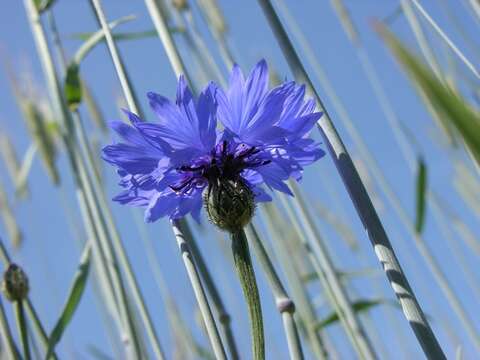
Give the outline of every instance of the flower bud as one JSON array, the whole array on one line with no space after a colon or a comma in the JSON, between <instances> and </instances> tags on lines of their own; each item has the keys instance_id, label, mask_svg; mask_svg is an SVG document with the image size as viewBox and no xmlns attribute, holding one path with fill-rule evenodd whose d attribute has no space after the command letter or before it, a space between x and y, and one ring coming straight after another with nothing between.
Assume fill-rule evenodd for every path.
<instances>
[{"instance_id":1,"label":"flower bud","mask_svg":"<svg viewBox=\"0 0 480 360\"><path fill-rule=\"evenodd\" d=\"M254 213L255 208L254 195L249 186L240 179L236 180L228 180L220 179L215 183L209 184L204 194L204 202L209 219L215 225L221 229L234 233L240 230L249 223Z\"/></svg>"},{"instance_id":2,"label":"flower bud","mask_svg":"<svg viewBox=\"0 0 480 360\"><path fill-rule=\"evenodd\" d=\"M8 267L3 276L2 290L9 301L20 301L26 298L28 294L29 290L29 283L28 278L24 271L17 264L11 263Z\"/></svg>"}]
</instances>

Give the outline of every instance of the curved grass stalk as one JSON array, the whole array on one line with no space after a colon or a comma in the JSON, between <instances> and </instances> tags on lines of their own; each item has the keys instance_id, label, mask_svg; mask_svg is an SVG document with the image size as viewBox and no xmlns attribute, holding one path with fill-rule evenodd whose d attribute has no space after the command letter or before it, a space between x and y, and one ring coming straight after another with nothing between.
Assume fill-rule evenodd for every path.
<instances>
[{"instance_id":1,"label":"curved grass stalk","mask_svg":"<svg viewBox=\"0 0 480 360\"><path fill-rule=\"evenodd\" d=\"M303 353L294 316L295 310L295 305L293 301L288 295L279 277L276 272L272 263L253 224L249 224L247 228L247 234L254 251L256 257L263 269L269 283L272 292L274 296L278 311L280 312L283 322L289 350L290 358L296 360L303 359Z\"/></svg>"},{"instance_id":2,"label":"curved grass stalk","mask_svg":"<svg viewBox=\"0 0 480 360\"><path fill-rule=\"evenodd\" d=\"M385 231L351 159L330 118L312 84L270 1L266 0L258 0L296 79L300 82L306 83L310 92L316 95L317 103L324 112L323 118L318 124L322 134L326 140L328 149L355 206L358 214L374 247L376 254L384 269L392 287L398 298L405 315L416 335L425 353L428 358L445 359L443 352L405 276Z\"/></svg>"}]
</instances>

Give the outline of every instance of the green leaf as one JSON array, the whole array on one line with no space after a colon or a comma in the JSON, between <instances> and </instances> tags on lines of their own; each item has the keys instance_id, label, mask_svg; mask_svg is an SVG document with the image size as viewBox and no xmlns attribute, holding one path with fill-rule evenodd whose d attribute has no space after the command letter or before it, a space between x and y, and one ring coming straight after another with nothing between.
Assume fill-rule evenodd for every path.
<instances>
[{"instance_id":1,"label":"green leaf","mask_svg":"<svg viewBox=\"0 0 480 360\"><path fill-rule=\"evenodd\" d=\"M423 230L425 220L426 206L427 177L427 173L426 164L421 156L418 160L418 168L416 184L416 218L415 225L416 231L420 234Z\"/></svg>"},{"instance_id":2,"label":"green leaf","mask_svg":"<svg viewBox=\"0 0 480 360\"><path fill-rule=\"evenodd\" d=\"M135 32L128 32L113 34L113 38L117 41L130 40L144 39L145 38L156 37L159 35L155 29L146 30ZM81 40L87 40L95 33L91 32L84 32L80 33L75 33L70 36L71 38ZM185 29L181 27L174 27L170 26L169 29L170 33L184 33Z\"/></svg>"},{"instance_id":3,"label":"green leaf","mask_svg":"<svg viewBox=\"0 0 480 360\"><path fill-rule=\"evenodd\" d=\"M51 7L55 2L57 0L34 0L34 2L38 12L41 13L45 11Z\"/></svg>"},{"instance_id":4,"label":"green leaf","mask_svg":"<svg viewBox=\"0 0 480 360\"><path fill-rule=\"evenodd\" d=\"M375 306L382 304L391 303L397 305L396 302L384 299L378 299L376 300L359 300L353 303L352 306L354 312L357 313L365 312ZM329 315L322 320L317 323L315 327L316 331L333 324L339 320L338 312L334 311Z\"/></svg>"},{"instance_id":5,"label":"green leaf","mask_svg":"<svg viewBox=\"0 0 480 360\"><path fill-rule=\"evenodd\" d=\"M65 86L64 90L67 103L71 111L75 111L78 107L82 99L82 88L80 79L79 74L79 66L74 62L68 66L67 71L65 82Z\"/></svg>"},{"instance_id":6,"label":"green leaf","mask_svg":"<svg viewBox=\"0 0 480 360\"><path fill-rule=\"evenodd\" d=\"M72 318L83 294L88 276L90 264L90 257L91 251L90 244L87 243L81 257L80 263L66 302L61 315L56 324L49 338L46 359L49 359L53 353L56 345L60 340L64 332Z\"/></svg>"},{"instance_id":7,"label":"green leaf","mask_svg":"<svg viewBox=\"0 0 480 360\"><path fill-rule=\"evenodd\" d=\"M438 79L432 71L415 56L383 25L377 24L377 29L397 59L402 65L409 75L411 79L434 109L440 114L443 120L453 127L462 138L468 150L472 155L479 166L480 164L480 113L474 108L459 94Z\"/></svg>"},{"instance_id":8,"label":"green leaf","mask_svg":"<svg viewBox=\"0 0 480 360\"><path fill-rule=\"evenodd\" d=\"M147 38L159 36L155 29L150 30L141 31L135 32L126 32L122 33L112 34L115 41L119 41L128 40L134 40ZM87 40L95 33L89 32L83 33L76 33L71 35L72 38L80 40Z\"/></svg>"},{"instance_id":9,"label":"green leaf","mask_svg":"<svg viewBox=\"0 0 480 360\"><path fill-rule=\"evenodd\" d=\"M77 51L69 65L68 65L65 79L64 90L67 103L71 111L75 111L78 107L82 100L82 85L79 72L80 68L80 63L91 50L104 38L104 34L103 30L99 30L91 35ZM109 23L109 27L112 29L120 24L134 19L136 16L130 15L119 19Z\"/></svg>"}]
</instances>

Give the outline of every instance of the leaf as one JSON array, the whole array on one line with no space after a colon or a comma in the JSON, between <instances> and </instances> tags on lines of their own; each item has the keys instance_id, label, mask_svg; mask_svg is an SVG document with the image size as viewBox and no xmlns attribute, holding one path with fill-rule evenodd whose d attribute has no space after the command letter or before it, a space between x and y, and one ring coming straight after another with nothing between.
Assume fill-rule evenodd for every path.
<instances>
[{"instance_id":1,"label":"leaf","mask_svg":"<svg viewBox=\"0 0 480 360\"><path fill-rule=\"evenodd\" d=\"M54 4L56 0L34 0L34 2L38 12L41 13L47 10Z\"/></svg>"},{"instance_id":2,"label":"leaf","mask_svg":"<svg viewBox=\"0 0 480 360\"><path fill-rule=\"evenodd\" d=\"M416 217L415 226L417 233L421 234L424 226L426 209L426 202L427 180L427 173L426 164L421 156L418 160L418 168L416 186Z\"/></svg>"},{"instance_id":3,"label":"leaf","mask_svg":"<svg viewBox=\"0 0 480 360\"><path fill-rule=\"evenodd\" d=\"M76 274L65 305L61 315L56 324L49 338L46 359L49 359L53 353L55 346L60 340L64 332L72 318L83 294L88 276L90 264L90 257L91 251L90 244L87 243L81 257L79 266Z\"/></svg>"},{"instance_id":4,"label":"leaf","mask_svg":"<svg viewBox=\"0 0 480 360\"><path fill-rule=\"evenodd\" d=\"M364 312L370 309L375 306L382 304L391 303L397 305L397 302L392 301L384 299L380 299L376 300L358 300L352 304L353 311L356 313ZM339 321L338 313L335 311L329 315L318 323L317 323L315 327L317 331L336 322Z\"/></svg>"},{"instance_id":5,"label":"leaf","mask_svg":"<svg viewBox=\"0 0 480 360\"><path fill-rule=\"evenodd\" d=\"M85 40L85 41L80 47L75 54L73 58L72 63L76 63L78 66L88 53L99 43L104 39L104 33L102 29L90 34ZM129 16L122 17L116 20L109 23L108 25L111 30L117 26L126 22L134 20L137 17L134 15L127 15Z\"/></svg>"},{"instance_id":6,"label":"leaf","mask_svg":"<svg viewBox=\"0 0 480 360\"><path fill-rule=\"evenodd\" d=\"M469 104L463 97L439 80L432 71L415 56L383 25L377 23L376 28L395 56L405 69L409 75L411 79L421 91L433 108L440 113L442 117L448 124L452 125L463 139L468 150L472 155L478 165L480 165L480 113Z\"/></svg>"},{"instance_id":7,"label":"leaf","mask_svg":"<svg viewBox=\"0 0 480 360\"><path fill-rule=\"evenodd\" d=\"M91 50L104 38L104 34L103 30L99 30L91 35L77 51L74 57L68 66L67 69L64 86L64 90L67 103L71 111L75 111L78 107L82 100L82 85L79 73L80 67L80 63ZM134 19L136 16L130 15L119 19L109 23L109 27L112 29L120 24Z\"/></svg>"},{"instance_id":8,"label":"leaf","mask_svg":"<svg viewBox=\"0 0 480 360\"><path fill-rule=\"evenodd\" d=\"M71 111L75 111L78 107L82 99L82 88L80 79L79 74L79 65L72 61L68 67L65 82L65 86L64 90L67 103Z\"/></svg>"},{"instance_id":9,"label":"leaf","mask_svg":"<svg viewBox=\"0 0 480 360\"><path fill-rule=\"evenodd\" d=\"M126 32L122 33L112 34L115 41L132 40L143 39L145 38L156 37L159 35L155 29L151 29L147 30L135 32ZM71 38L81 40L87 40L95 33L91 32L85 32L81 33L77 33L70 35ZM185 28L173 27L169 27L170 33L181 33L185 32Z\"/></svg>"}]
</instances>

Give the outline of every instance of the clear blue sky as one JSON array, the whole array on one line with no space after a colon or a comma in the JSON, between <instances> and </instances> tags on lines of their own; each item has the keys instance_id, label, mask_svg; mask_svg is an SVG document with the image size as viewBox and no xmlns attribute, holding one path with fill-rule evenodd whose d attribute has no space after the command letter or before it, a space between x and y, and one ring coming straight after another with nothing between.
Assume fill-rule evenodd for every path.
<instances>
[{"instance_id":1,"label":"clear blue sky","mask_svg":"<svg viewBox=\"0 0 480 360\"><path fill-rule=\"evenodd\" d=\"M31 199L15 204L15 213L25 235L25 245L12 257L26 269L31 281L31 297L47 328L51 329L60 311L78 262L80 252L76 236L82 236L82 227L66 158L62 155L57 164L61 172L62 189L55 189L46 176L39 158L35 161L29 180ZM415 179L411 177L356 55L328 2L291 1L287 4L325 69L337 92L394 189L413 218ZM480 228L455 195L450 184L453 172L447 153L433 141L439 134L410 84L370 26L372 19L381 19L395 12L399 1L364 0L360 2L346 1L370 55L400 119L419 141L428 165L430 186L439 192L478 235ZM414 247L412 241L385 200L381 198L379 203L382 219L418 298L432 318L432 324L448 356L453 357L455 346L451 338L457 338L466 350L466 358L473 358L474 350ZM292 77L256 2L252 0L238 1L219 1L228 23L230 40L238 63L247 71L263 56L282 78ZM171 97L175 94L176 80L160 43L155 37L136 41L122 42L119 46L148 119L154 120L143 94L152 90ZM169 358L172 354L172 341L159 293L147 263L145 251L130 209L111 204L126 247ZM0 14L0 57L13 63L18 71L28 66L39 85L44 81L22 1L10 1L3 4ZM224 239L200 234L199 240L212 272L223 288L228 309L234 312L233 325L243 352L249 351L248 320L228 257L229 243ZM165 220L147 226L161 268L183 316L194 324L198 318L194 312L194 299L172 235ZM90 285L58 350L67 358L91 358L86 348L92 344L110 353L104 325L99 314L93 290ZM325 187L328 183L339 195L339 204L346 210L347 220L361 242L366 266L378 268L378 264L332 162L326 158L306 171L303 187L313 201L335 209ZM100 46L82 63L81 74L92 89L107 119L117 119L119 115L117 101L121 91L105 46ZM452 259L451 253L432 218L428 215L425 239L479 329L478 303ZM82 42L70 38L69 34L96 30L96 23L87 1L59 0L54 12L68 55L72 56ZM468 55L478 64L478 57L452 26L447 14L457 20L468 34L478 34L478 25L466 11L466 0L435 1L427 0L424 5ZM12 96L5 71L0 71L0 132L5 132L11 137L19 154L24 154L30 143L30 138ZM420 357L420 350L402 316L398 313L395 329L382 322L383 310L377 308L371 312L378 335L384 341L389 359L402 358L394 349L400 339L407 352L416 358ZM282 326L264 278L259 275L263 300L269 358L287 358ZM143 1L104 0L104 9L109 20L136 13L137 19L118 28L121 32L149 30L152 26ZM320 222L337 266L342 270L358 268L355 258L329 227ZM355 290L363 298L394 298L383 274L375 277L376 286L363 280L354 281ZM392 26L393 30L410 45L415 43L405 20L401 15ZM339 123L330 103L326 100L331 115L354 158L359 156L345 130ZM105 167L108 197L117 192L115 171ZM479 280L478 259L460 242L461 250ZM12 187L4 165L0 161L0 180L9 192L11 202L15 202ZM337 340L338 352L348 359L352 356L350 350ZM447 62L446 50L437 48L441 62ZM207 43L214 56L219 57L210 36ZM449 334L441 325L437 314L448 323ZM195 334L207 345L198 327L193 326ZM0 237L5 238L5 228L0 223ZM310 292L319 294L320 287L313 285ZM339 336L340 329L336 325L331 332ZM109 143L110 137L100 139L102 144ZM86 112L82 109L85 121L90 126ZM181 50L186 53L184 43L180 40ZM202 19L195 16L200 25L204 29ZM448 3L448 12L442 5ZM219 60L222 71L227 72ZM70 222L77 228L72 230Z\"/></svg>"}]
</instances>

